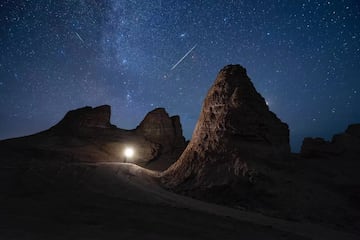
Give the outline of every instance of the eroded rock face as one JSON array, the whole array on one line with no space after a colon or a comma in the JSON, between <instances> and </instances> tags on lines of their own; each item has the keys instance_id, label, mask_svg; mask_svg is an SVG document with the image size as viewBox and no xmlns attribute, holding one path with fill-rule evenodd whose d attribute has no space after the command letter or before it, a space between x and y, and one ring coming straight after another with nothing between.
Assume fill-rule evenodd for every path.
<instances>
[{"instance_id":1,"label":"eroded rock face","mask_svg":"<svg viewBox=\"0 0 360 240\"><path fill-rule=\"evenodd\" d=\"M153 142L160 144L162 153L168 153L174 151L176 148L185 146L185 140L182 134L182 128L180 122L179 116L170 117L164 108L157 108L147 114L136 130L137 133L144 136L144 137Z\"/></svg>"},{"instance_id":2,"label":"eroded rock face","mask_svg":"<svg viewBox=\"0 0 360 240\"><path fill-rule=\"evenodd\" d=\"M72 142L79 138L86 143L77 144L82 145L81 154L76 154L78 159L90 161L125 161L134 163L153 170L165 170L177 159L185 148L186 144L183 136L179 116L169 117L165 109L161 108L156 109L148 113L137 129L131 130L126 130L120 129L110 123L111 109L109 105L104 105L95 108L89 107L85 107L70 111L65 116L59 123L50 129L53 136L59 136L69 139L61 141L66 143L71 149L66 152L79 151L78 147L73 148ZM130 159L125 159L123 152L126 147L133 147L137 153Z\"/></svg>"},{"instance_id":3,"label":"eroded rock face","mask_svg":"<svg viewBox=\"0 0 360 240\"><path fill-rule=\"evenodd\" d=\"M159 152L158 156L144 165L141 165L149 169L156 170L164 170L166 169L177 160L185 148L186 147L186 143L182 133L182 129L179 116L174 116L170 117L164 108L157 108L147 114L143 120L136 129L137 134L145 137L149 141L158 144L159 148Z\"/></svg>"},{"instance_id":4,"label":"eroded rock face","mask_svg":"<svg viewBox=\"0 0 360 240\"><path fill-rule=\"evenodd\" d=\"M103 105L94 108L90 107L85 107L74 110L69 111L65 116L58 124L53 127L57 129L70 130L76 130L80 128L111 128L116 127L110 123L111 109L110 105Z\"/></svg>"},{"instance_id":5,"label":"eroded rock face","mask_svg":"<svg viewBox=\"0 0 360 240\"><path fill-rule=\"evenodd\" d=\"M290 153L288 125L284 123L271 112L265 102L264 98L257 92L246 73L246 69L239 65L229 65L221 70L207 95L191 141L184 152L175 164L163 173L163 181L168 187L203 188L229 184L238 181L255 181L255 176L261 167L262 162L279 160L287 157Z\"/></svg>"}]
</instances>

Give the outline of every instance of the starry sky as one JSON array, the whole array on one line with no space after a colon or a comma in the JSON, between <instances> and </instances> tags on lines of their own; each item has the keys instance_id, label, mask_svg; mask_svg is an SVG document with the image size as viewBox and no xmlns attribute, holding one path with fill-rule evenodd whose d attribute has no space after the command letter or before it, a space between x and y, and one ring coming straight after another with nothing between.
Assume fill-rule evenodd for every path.
<instances>
[{"instance_id":1,"label":"starry sky","mask_svg":"<svg viewBox=\"0 0 360 240\"><path fill-rule=\"evenodd\" d=\"M263 95L272 111L290 125L292 150L298 152L303 136L318 136L330 139L334 133L343 132L348 124L360 121L360 2L356 0L261 0L195 0L0 0L0 139L26 135L47 129L58 122L68 110L81 107L108 104L112 106L111 122L121 128L130 129L135 128L149 111L157 107L164 107L172 115L180 115L185 137L190 139L201 109L202 101L220 69L227 64L240 64L244 66L258 91Z\"/></svg>"}]
</instances>

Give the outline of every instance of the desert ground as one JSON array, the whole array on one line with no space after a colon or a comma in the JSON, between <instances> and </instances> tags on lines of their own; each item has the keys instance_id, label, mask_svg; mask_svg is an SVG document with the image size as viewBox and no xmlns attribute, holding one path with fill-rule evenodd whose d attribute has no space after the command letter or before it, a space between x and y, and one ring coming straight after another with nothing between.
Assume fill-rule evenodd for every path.
<instances>
[{"instance_id":1,"label":"desert ground","mask_svg":"<svg viewBox=\"0 0 360 240\"><path fill-rule=\"evenodd\" d=\"M164 190L157 182L157 172L147 170L131 163L111 163L107 162L91 163L73 163L57 161L48 161L32 159L10 159L8 154L3 154L1 172L1 223L0 227L1 239L181 239L333 239L358 239L355 235L349 234L315 225L277 219L241 210L199 201Z\"/></svg>"}]
</instances>

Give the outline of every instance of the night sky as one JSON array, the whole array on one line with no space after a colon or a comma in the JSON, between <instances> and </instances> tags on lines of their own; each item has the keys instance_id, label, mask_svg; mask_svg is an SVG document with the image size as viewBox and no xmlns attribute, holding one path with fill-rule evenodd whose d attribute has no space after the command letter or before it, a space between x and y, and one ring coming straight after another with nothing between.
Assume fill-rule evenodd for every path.
<instances>
[{"instance_id":1,"label":"night sky","mask_svg":"<svg viewBox=\"0 0 360 240\"><path fill-rule=\"evenodd\" d=\"M124 129L135 128L149 111L157 107L165 107L170 115L180 115L185 137L190 139L201 109L202 101L220 69L227 64L240 64L244 66L258 91L265 97L271 110L290 126L292 149L298 151L303 136L320 136L329 139L334 133L343 132L348 124L360 122L360 0L333 0L325 1L315 0L213 1L187 0L27 0L0 0L0 139L26 135L47 129L61 120L67 111L81 107L108 104L112 106L112 123ZM179 65L174 65L186 55Z\"/></svg>"}]
</instances>

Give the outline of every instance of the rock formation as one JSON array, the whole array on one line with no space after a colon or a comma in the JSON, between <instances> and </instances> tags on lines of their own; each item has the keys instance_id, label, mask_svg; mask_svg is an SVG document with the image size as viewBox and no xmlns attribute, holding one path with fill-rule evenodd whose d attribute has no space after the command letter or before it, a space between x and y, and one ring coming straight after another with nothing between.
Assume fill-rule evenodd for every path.
<instances>
[{"instance_id":1,"label":"rock formation","mask_svg":"<svg viewBox=\"0 0 360 240\"><path fill-rule=\"evenodd\" d=\"M351 124L353 125L349 125L344 133L335 135L333 136L332 143L333 143L340 146L344 148L344 152L347 153L359 153L360 155L360 124Z\"/></svg>"},{"instance_id":2,"label":"rock formation","mask_svg":"<svg viewBox=\"0 0 360 240\"><path fill-rule=\"evenodd\" d=\"M326 141L321 138L305 138L302 145L301 150L301 156L307 158L316 158L318 157L323 158L336 157L340 157L344 155L360 155L360 124L353 124L349 125L344 133L334 135L331 141Z\"/></svg>"},{"instance_id":3,"label":"rock formation","mask_svg":"<svg viewBox=\"0 0 360 240\"><path fill-rule=\"evenodd\" d=\"M61 130L72 130L76 131L80 128L112 128L117 127L110 123L111 109L110 105L104 105L97 107L93 108L88 106L74 110L68 112L65 116L54 128Z\"/></svg>"},{"instance_id":4,"label":"rock formation","mask_svg":"<svg viewBox=\"0 0 360 240\"><path fill-rule=\"evenodd\" d=\"M10 145L14 142L18 146L26 148L32 154L42 153L42 157L47 158L52 155L60 159L66 159L67 161L84 162L121 162L125 161L133 163L152 170L165 170L178 158L186 146L181 127L179 116L170 117L164 109L156 109L148 114L136 130L126 130L118 128L110 123L111 108L108 104L94 108L90 107L85 107L69 111L60 122L48 130L28 137L7 141ZM132 147L135 151L134 156L130 159L125 159L123 151L128 147Z\"/></svg>"},{"instance_id":5,"label":"rock formation","mask_svg":"<svg viewBox=\"0 0 360 240\"><path fill-rule=\"evenodd\" d=\"M159 152L160 152L159 157L150 162L145 167L152 169L165 169L175 162L180 155L186 147L185 139L182 134L182 129L179 116L174 116L170 117L164 108L157 108L147 114L143 120L136 129L136 133L144 137L148 140L155 143L159 144L160 147Z\"/></svg>"},{"instance_id":6,"label":"rock formation","mask_svg":"<svg viewBox=\"0 0 360 240\"><path fill-rule=\"evenodd\" d=\"M263 97L257 92L246 73L246 69L239 65L230 65L223 68L218 75L214 84L209 91L204 102L200 117L195 128L192 140L176 163L163 173L162 181L167 187L187 189L192 188L211 188L215 186L222 186L231 184L239 181L252 182L256 181L256 176L264 165L268 162L278 161L287 157L290 153L288 126L277 118L275 114L270 111Z\"/></svg>"},{"instance_id":7,"label":"rock formation","mask_svg":"<svg viewBox=\"0 0 360 240\"><path fill-rule=\"evenodd\" d=\"M312 138L306 137L303 141L301 148L301 156L307 158L315 157L316 158L320 157L321 158L327 157L333 155L339 155L343 152L343 148L339 147L340 146L335 146L330 142L322 138Z\"/></svg>"},{"instance_id":8,"label":"rock formation","mask_svg":"<svg viewBox=\"0 0 360 240\"><path fill-rule=\"evenodd\" d=\"M0 141L2 179L0 189L3 193L9 190L11 194L0 199L14 201L19 213L24 209L18 200L24 198L30 200L30 206L34 207L34 200L44 198L39 205L48 202L55 206L57 217L59 208L53 202L66 203L83 195L79 203L86 199L96 202L106 192L110 196L114 196L114 206L124 205L126 211L132 193L137 194L133 186L142 191L153 184L161 184L172 191L207 201L228 205L283 219L317 223L343 229L350 232L354 231L359 232L360 214L359 202L360 198L360 176L358 172L360 168L360 124L350 125L345 132L334 136L331 142L320 139L305 139L301 154L290 154L288 126L282 122L270 111L264 100L256 90L248 77L244 68L238 65L230 65L221 70L214 84L209 91L204 103L201 114L191 141L179 159L177 158L185 145L179 117L170 117L164 109L156 109L148 114L135 130L125 130L117 128L110 123L110 106L102 106L94 108L86 107L71 111L53 128L30 136ZM169 169L161 173L145 170L131 164L117 164L124 161L124 150L127 146L135 149L135 155L125 161L151 169L164 170L173 162L178 159ZM159 195L160 187L156 187L139 195L139 199L161 198L168 199L171 204L174 200L174 194ZM79 191L81 187L94 191L95 195L85 195ZM125 196L125 204L119 204L119 195ZM77 215L80 204L72 204ZM68 202L60 198L70 193ZM43 193L49 191L54 200ZM141 207L136 199L134 207ZM87 205L83 208L92 210ZM46 204L44 210L49 210ZM109 202L100 200L105 204Z\"/></svg>"},{"instance_id":9,"label":"rock formation","mask_svg":"<svg viewBox=\"0 0 360 240\"><path fill-rule=\"evenodd\" d=\"M336 158L323 161L316 159L304 159L295 154L290 154L288 126L277 118L275 114L270 111L263 98L256 90L248 77L244 68L238 65L230 65L221 70L205 99L202 110L190 143L176 162L160 175L160 181L164 187L172 191L202 200L256 211L262 214L300 221L316 221L326 223L345 223L350 226L348 219L360 219L360 212L357 207L360 197L359 190L359 161L346 161L348 158ZM356 147L349 143L355 143L355 137L359 135L359 130L357 126L350 126L345 134L333 138L335 142L345 142L348 150ZM318 139L320 145L325 142Z\"/></svg>"},{"instance_id":10,"label":"rock formation","mask_svg":"<svg viewBox=\"0 0 360 240\"><path fill-rule=\"evenodd\" d=\"M153 142L157 143L161 145L161 150L164 154L172 151L176 148L185 146L185 140L182 134L182 129L179 116L174 116L170 117L164 108L157 108L147 114L143 120L140 124L136 129L136 132L142 135L149 140Z\"/></svg>"}]
</instances>

